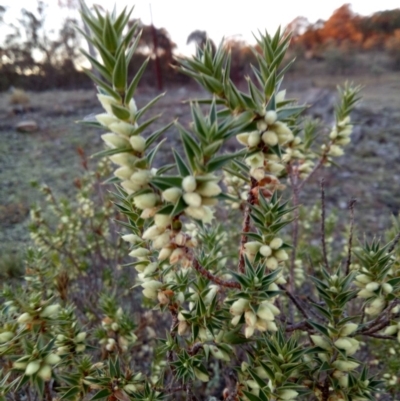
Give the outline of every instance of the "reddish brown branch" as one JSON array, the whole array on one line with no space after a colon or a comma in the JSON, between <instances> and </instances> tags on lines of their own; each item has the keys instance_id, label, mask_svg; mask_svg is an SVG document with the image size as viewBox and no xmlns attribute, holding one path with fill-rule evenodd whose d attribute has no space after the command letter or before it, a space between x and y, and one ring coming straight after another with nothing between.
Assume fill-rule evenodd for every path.
<instances>
[{"instance_id":1,"label":"reddish brown branch","mask_svg":"<svg viewBox=\"0 0 400 401\"><path fill-rule=\"evenodd\" d=\"M293 303L304 317L307 319L309 318L307 313L305 309L303 307L298 299L287 289L286 289L281 285L279 285L279 288L283 290L288 296Z\"/></svg>"},{"instance_id":2,"label":"reddish brown branch","mask_svg":"<svg viewBox=\"0 0 400 401\"><path fill-rule=\"evenodd\" d=\"M224 280L214 275L203 267L200 264L197 260L198 259L194 259L193 262L193 268L206 278L218 285L229 288L234 288L241 289L241 285L237 282L228 280Z\"/></svg>"}]
</instances>

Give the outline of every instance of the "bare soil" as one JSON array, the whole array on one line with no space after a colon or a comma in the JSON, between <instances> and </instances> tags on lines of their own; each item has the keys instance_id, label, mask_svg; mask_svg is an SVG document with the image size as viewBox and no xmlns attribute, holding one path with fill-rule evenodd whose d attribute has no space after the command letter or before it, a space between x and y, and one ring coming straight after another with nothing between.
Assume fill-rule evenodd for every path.
<instances>
[{"instance_id":1,"label":"bare soil","mask_svg":"<svg viewBox=\"0 0 400 401\"><path fill-rule=\"evenodd\" d=\"M0 99L0 252L18 252L29 243L28 223L30 206L42 198L37 190L31 188L30 182L35 181L49 185L58 196L71 197L74 192L73 180L82 173L77 148L83 149L88 156L103 149L100 130L86 127L76 122L90 114L102 112L94 91L53 91L29 94L30 106L24 110L9 105L9 94L1 93ZM400 208L399 184L400 176L400 74L389 74L381 77L358 77L356 83L364 85L363 100L354 113L356 127L352 144L347 147L345 155L338 162L342 168L333 167L320 173L311 183L302 200L308 203L317 196L319 179L324 176L326 181L328 205L345 209L350 198L358 198L356 215L361 231L379 235L388 224L392 213L397 214ZM316 105L307 111L311 114L332 122L335 86L345 81L347 77L300 77L295 75L286 77L288 95ZM189 105L183 101L196 98L203 98L207 95L196 87L169 88L152 113L163 113L156 125L161 126L175 119L187 126L190 121ZM155 164L161 165L171 158L171 148L180 146L176 128L172 127L165 135L167 141ZM156 90L149 88L140 88L135 96L139 107L145 104L157 94ZM22 120L35 120L39 126L38 132L22 133L15 130L15 125Z\"/></svg>"}]
</instances>

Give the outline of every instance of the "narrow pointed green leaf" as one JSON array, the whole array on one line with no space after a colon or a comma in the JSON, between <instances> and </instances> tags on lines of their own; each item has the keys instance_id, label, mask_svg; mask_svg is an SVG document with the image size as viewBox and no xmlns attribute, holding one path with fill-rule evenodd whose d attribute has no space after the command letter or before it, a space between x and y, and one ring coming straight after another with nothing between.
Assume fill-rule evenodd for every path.
<instances>
[{"instance_id":1,"label":"narrow pointed green leaf","mask_svg":"<svg viewBox=\"0 0 400 401\"><path fill-rule=\"evenodd\" d=\"M132 98L139 82L144 72L149 61L149 57L143 63L132 80L126 92L125 99L126 102L129 102Z\"/></svg>"},{"instance_id":2,"label":"narrow pointed green leaf","mask_svg":"<svg viewBox=\"0 0 400 401\"><path fill-rule=\"evenodd\" d=\"M121 51L116 62L113 72L113 84L115 89L119 92L124 92L126 88L127 84L127 69L125 53L124 51Z\"/></svg>"}]
</instances>

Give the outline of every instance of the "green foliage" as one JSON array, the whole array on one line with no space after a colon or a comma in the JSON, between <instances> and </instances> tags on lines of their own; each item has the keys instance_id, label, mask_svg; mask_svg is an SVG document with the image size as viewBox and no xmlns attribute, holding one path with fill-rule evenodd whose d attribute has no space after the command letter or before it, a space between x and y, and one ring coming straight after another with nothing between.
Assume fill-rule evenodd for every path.
<instances>
[{"instance_id":1,"label":"green foliage","mask_svg":"<svg viewBox=\"0 0 400 401\"><path fill-rule=\"evenodd\" d=\"M134 27L127 28L130 12L103 14L96 8L93 13L82 3L82 16L92 33L86 38L97 48L101 61L90 60L102 79L88 72L100 90L98 97L105 111L95 117L98 124L109 132L101 136L108 148L100 154L118 166L110 180L115 184L112 210L109 195L102 197L107 207L96 206L94 191L102 174L90 175L78 185L78 204L56 201L48 187L43 189L55 214L56 226L47 222L37 208L33 214L32 234L38 249L28 251L24 286L4 287L1 295L4 300L0 324L0 356L5 364L2 392L36 394L39 398L129 400L193 399L222 396L230 400L292 400L351 401L372 400L385 385L366 370L368 363L360 349L371 337L397 341L400 285L396 246L400 236L396 226L388 243L373 240L354 250L352 220L346 249L325 243L335 233L335 220L325 220L324 195L322 191L320 247L310 244L317 210L299 210L300 191L317 170L343 153L352 133L350 115L358 99L359 89L347 84L340 90L335 122L328 135L317 139L317 124L299 118L305 107L286 97L281 82L289 64L282 66L291 37L278 30L274 36L259 33L257 60L253 78L248 78L248 93L238 89L229 76L230 56L221 45L214 54L211 44L199 49L195 58L182 60L180 69L200 83L211 93L206 114L196 101L190 105L193 121L190 128L177 124L183 147L172 151L175 163L156 169L152 162L163 141L160 137L172 124L157 131L150 130L157 116L142 121L159 97L138 110L133 96L146 62L130 83L126 71L139 40ZM149 311L135 314L127 297L128 287L142 288L141 304ZM114 217L125 232L121 239L129 244L131 251L121 246L112 227ZM243 148L227 151L226 142L234 135ZM117 273L127 252L133 260L122 268L136 275ZM288 183L292 199L285 200L284 183ZM241 219L213 224L228 215ZM311 267L307 278L303 268L310 261ZM101 172L112 172L107 163L102 165Z\"/></svg>"}]
</instances>

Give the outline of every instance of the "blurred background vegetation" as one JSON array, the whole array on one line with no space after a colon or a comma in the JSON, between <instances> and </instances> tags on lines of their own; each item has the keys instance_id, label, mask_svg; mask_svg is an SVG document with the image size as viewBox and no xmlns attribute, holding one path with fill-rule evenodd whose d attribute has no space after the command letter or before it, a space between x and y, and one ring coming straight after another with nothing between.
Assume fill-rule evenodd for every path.
<instances>
[{"instance_id":1,"label":"blurred background vegetation","mask_svg":"<svg viewBox=\"0 0 400 401\"><path fill-rule=\"evenodd\" d=\"M296 56L295 72L300 73L311 68L315 74L321 73L354 75L364 73L379 75L387 71L400 71L400 9L377 12L369 16L360 16L353 12L349 4L345 4L334 12L327 21L320 20L312 24L304 17L298 17L286 27L294 34L289 57ZM20 17L12 23L6 23L7 8L0 3L0 31L6 32L0 43L0 91L8 90L11 86L22 87L26 90L45 90L55 88L69 89L91 87L91 82L82 70L82 57L78 48L86 46L82 42L82 36L73 28L81 23L71 17L66 17L56 32L48 30L46 22L46 2L39 0L33 12L22 7ZM173 40L166 29L140 23L143 33L138 51L130 66L131 73L137 70L145 58L151 56L150 64L142 81L143 85L158 86L189 83L189 79L173 69L176 64L174 57L178 50ZM232 50L232 78L237 81L250 72L248 64L255 60L250 45L238 38L232 37L225 40L225 46ZM202 43L207 37L207 32L198 30L193 32L187 32L189 42ZM77 1L60 2L60 11L65 7L77 7ZM154 79L154 71L158 71L158 80Z\"/></svg>"}]
</instances>

